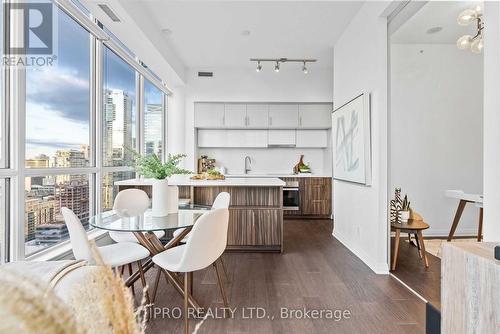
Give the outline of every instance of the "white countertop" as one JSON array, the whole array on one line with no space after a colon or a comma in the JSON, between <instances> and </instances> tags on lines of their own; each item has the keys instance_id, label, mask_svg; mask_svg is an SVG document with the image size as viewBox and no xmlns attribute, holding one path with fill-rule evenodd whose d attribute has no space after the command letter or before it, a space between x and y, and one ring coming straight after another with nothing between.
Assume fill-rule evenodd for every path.
<instances>
[{"instance_id":1,"label":"white countertop","mask_svg":"<svg viewBox=\"0 0 500 334\"><path fill-rule=\"evenodd\" d=\"M268 177L228 177L224 180L191 180L189 176L176 176L169 179L169 185L186 186L237 186L249 186L272 187L280 187L285 186L285 182L276 177L272 178ZM118 181L113 184L118 185L135 186L146 185L152 185L155 179L130 179L128 180Z\"/></svg>"},{"instance_id":2,"label":"white countertop","mask_svg":"<svg viewBox=\"0 0 500 334\"><path fill-rule=\"evenodd\" d=\"M275 173L271 173L269 174L225 174L226 178L269 178L294 177L299 178L303 177L305 178L310 177L331 178L331 176L320 174L309 173L293 174L279 173L273 174Z\"/></svg>"}]
</instances>

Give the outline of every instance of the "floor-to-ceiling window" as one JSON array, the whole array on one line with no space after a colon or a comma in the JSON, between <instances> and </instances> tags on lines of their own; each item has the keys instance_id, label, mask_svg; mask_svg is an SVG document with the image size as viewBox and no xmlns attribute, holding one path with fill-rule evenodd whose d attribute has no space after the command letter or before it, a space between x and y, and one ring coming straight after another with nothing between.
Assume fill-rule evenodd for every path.
<instances>
[{"instance_id":1,"label":"floor-to-ceiling window","mask_svg":"<svg viewBox=\"0 0 500 334\"><path fill-rule=\"evenodd\" d=\"M138 75L134 69L110 49L104 48L104 57L103 97L102 118L102 138L103 143L102 160L103 167L102 186L102 209L107 210L112 208L117 189L114 185L116 181L133 178L134 174L129 167L133 159L133 150L138 150L136 94L137 90Z\"/></svg>"},{"instance_id":2,"label":"floor-to-ceiling window","mask_svg":"<svg viewBox=\"0 0 500 334\"><path fill-rule=\"evenodd\" d=\"M148 80L144 80L144 132L143 151L147 154L155 154L161 157L162 155L164 143L164 116L165 100L163 92L150 82Z\"/></svg>"},{"instance_id":3,"label":"floor-to-ceiling window","mask_svg":"<svg viewBox=\"0 0 500 334\"><path fill-rule=\"evenodd\" d=\"M27 66L23 69L2 66L0 85L0 260L29 258L66 242L69 236L60 209L65 206L74 211L85 227L89 227L89 217L102 210L111 209L116 193L115 181L136 177L132 167L132 149L145 154L148 146L161 156L165 155L164 131L166 88L160 80L112 35L102 39L98 38L106 29L96 21L75 20L75 10L62 4L56 10L57 61L51 66ZM0 46L3 57L4 36L14 36L8 23L4 32L3 11L0 5ZM151 124L160 118L162 124Z\"/></svg>"},{"instance_id":4,"label":"floor-to-ceiling window","mask_svg":"<svg viewBox=\"0 0 500 334\"><path fill-rule=\"evenodd\" d=\"M35 174L31 173L25 179L25 215L24 220L25 254L27 256L58 243L68 238L68 232L60 212L61 207L67 207L73 210L87 228L90 208L89 175L85 173L72 173L72 170L89 167L92 162L90 145L91 131L91 102L91 34L60 9L57 16L58 24L57 34L58 44L57 64L52 66L30 67L26 68L26 113L25 168L38 170ZM55 168L60 169L62 173L54 174L49 171Z\"/></svg>"}]
</instances>

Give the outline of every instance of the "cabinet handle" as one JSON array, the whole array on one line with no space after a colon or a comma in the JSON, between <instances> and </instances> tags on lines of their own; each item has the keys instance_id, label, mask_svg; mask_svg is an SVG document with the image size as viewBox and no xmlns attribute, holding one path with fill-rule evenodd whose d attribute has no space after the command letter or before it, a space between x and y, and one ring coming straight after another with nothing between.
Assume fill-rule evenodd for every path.
<instances>
[{"instance_id":1,"label":"cabinet handle","mask_svg":"<svg viewBox=\"0 0 500 334\"><path fill-rule=\"evenodd\" d=\"M302 126L302 117L299 117L299 126Z\"/></svg>"},{"instance_id":2,"label":"cabinet handle","mask_svg":"<svg viewBox=\"0 0 500 334\"><path fill-rule=\"evenodd\" d=\"M245 120L246 124L244 125L249 126L250 124L249 117L247 116L246 115Z\"/></svg>"},{"instance_id":3,"label":"cabinet handle","mask_svg":"<svg viewBox=\"0 0 500 334\"><path fill-rule=\"evenodd\" d=\"M222 119L222 126L225 126L225 114Z\"/></svg>"},{"instance_id":4,"label":"cabinet handle","mask_svg":"<svg viewBox=\"0 0 500 334\"><path fill-rule=\"evenodd\" d=\"M272 126L272 117L269 117L269 125Z\"/></svg>"}]
</instances>

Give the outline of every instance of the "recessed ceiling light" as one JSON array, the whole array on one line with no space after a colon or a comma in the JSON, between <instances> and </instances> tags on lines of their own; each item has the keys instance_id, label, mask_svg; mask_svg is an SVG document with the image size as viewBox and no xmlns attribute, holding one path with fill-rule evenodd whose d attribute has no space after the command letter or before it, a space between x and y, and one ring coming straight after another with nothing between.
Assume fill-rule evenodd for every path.
<instances>
[{"instance_id":1,"label":"recessed ceiling light","mask_svg":"<svg viewBox=\"0 0 500 334\"><path fill-rule=\"evenodd\" d=\"M242 36L248 36L252 33L248 30L243 30L241 33Z\"/></svg>"},{"instance_id":2,"label":"recessed ceiling light","mask_svg":"<svg viewBox=\"0 0 500 334\"><path fill-rule=\"evenodd\" d=\"M172 34L172 30L171 30L167 28L163 28L165 29L161 29L161 31L164 35L169 36Z\"/></svg>"},{"instance_id":3,"label":"recessed ceiling light","mask_svg":"<svg viewBox=\"0 0 500 334\"><path fill-rule=\"evenodd\" d=\"M443 30L443 27L437 26L438 27L433 27L427 30L426 33L429 34L434 34L439 32Z\"/></svg>"}]
</instances>

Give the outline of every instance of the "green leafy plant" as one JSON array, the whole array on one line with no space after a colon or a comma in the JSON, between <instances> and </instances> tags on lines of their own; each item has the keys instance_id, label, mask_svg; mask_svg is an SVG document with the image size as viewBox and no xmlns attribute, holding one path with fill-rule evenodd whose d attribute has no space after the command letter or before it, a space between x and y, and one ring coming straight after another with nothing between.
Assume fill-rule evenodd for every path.
<instances>
[{"instance_id":1,"label":"green leafy plant","mask_svg":"<svg viewBox=\"0 0 500 334\"><path fill-rule=\"evenodd\" d=\"M182 159L187 156L184 154L177 154L173 155L169 154L166 162L163 163L159 157L155 154L142 155L132 149L126 149L132 154L133 160L132 166L137 173L145 178L164 179L177 174L192 174L191 171L178 167L178 166Z\"/></svg>"},{"instance_id":2,"label":"green leafy plant","mask_svg":"<svg viewBox=\"0 0 500 334\"><path fill-rule=\"evenodd\" d=\"M213 168L212 169L208 169L207 172L207 174L214 176L217 176L222 175L220 172Z\"/></svg>"},{"instance_id":3,"label":"green leafy plant","mask_svg":"<svg viewBox=\"0 0 500 334\"><path fill-rule=\"evenodd\" d=\"M401 210L404 211L409 211L410 209L410 200L409 202L408 198L406 194L403 200L402 205L402 206Z\"/></svg>"}]
</instances>

